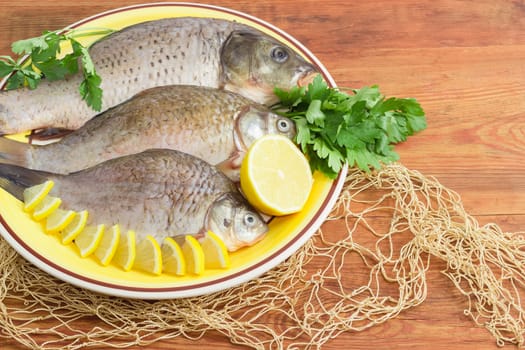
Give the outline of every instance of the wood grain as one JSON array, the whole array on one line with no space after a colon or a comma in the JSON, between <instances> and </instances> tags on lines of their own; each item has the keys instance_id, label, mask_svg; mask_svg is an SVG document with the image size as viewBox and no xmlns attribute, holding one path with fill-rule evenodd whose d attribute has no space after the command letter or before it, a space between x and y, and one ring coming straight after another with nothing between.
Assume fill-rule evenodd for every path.
<instances>
[{"instance_id":1,"label":"wood grain","mask_svg":"<svg viewBox=\"0 0 525 350\"><path fill-rule=\"evenodd\" d=\"M482 223L496 222L505 231L525 231L525 2L521 0L490 0L468 1L438 0L321 1L271 0L263 1L210 0L204 2L246 12L269 22L288 32L308 47L326 66L340 86L350 87L377 84L387 96L414 97L421 102L427 113L428 129L398 147L402 163L427 175L436 177L441 183L460 194L466 209ZM344 333L326 344L323 349L360 348L392 349L496 349L495 341L488 331L475 325L463 312L467 302L440 272L446 265L434 258L428 276L428 296L424 303L402 313L395 319L361 332ZM117 7L140 3L140 1L32 1L0 1L0 55L10 54L9 44L16 40L38 35L45 29L57 29L88 16ZM155 343L150 349L175 349L196 345L203 350L236 348L219 334L211 333L199 340L173 339ZM0 348L13 350L22 348L11 341L1 340ZM268 319L268 323L278 328L287 327L276 319Z\"/></svg>"}]
</instances>

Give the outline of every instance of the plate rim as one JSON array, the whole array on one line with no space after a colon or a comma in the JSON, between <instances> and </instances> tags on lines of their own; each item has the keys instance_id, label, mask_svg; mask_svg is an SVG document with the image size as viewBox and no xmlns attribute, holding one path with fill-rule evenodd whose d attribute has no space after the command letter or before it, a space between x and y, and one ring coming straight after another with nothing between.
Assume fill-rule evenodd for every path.
<instances>
[{"instance_id":1,"label":"plate rim","mask_svg":"<svg viewBox=\"0 0 525 350\"><path fill-rule=\"evenodd\" d=\"M0 233L6 240L18 253L35 266L54 277L70 284L96 292L112 296L148 300L156 300L200 296L232 288L256 278L280 264L306 243L320 227L334 206L342 189L348 169L346 163L335 180L333 180L329 190L320 207L309 220L305 227L300 231L285 245L281 247L267 257L231 274L188 285L161 287L142 287L126 286L98 280L83 275L54 263L33 249L16 234L4 217L0 213ZM65 28L74 28L97 19L128 11L156 7L186 7L216 11L246 19L275 33L291 43L318 68L325 79L330 86L336 87L335 82L325 67L314 54L295 38L269 22L240 11L215 5L187 2L154 2L120 7L95 14L70 24ZM0 83L0 89L5 85L5 80Z\"/></svg>"}]
</instances>

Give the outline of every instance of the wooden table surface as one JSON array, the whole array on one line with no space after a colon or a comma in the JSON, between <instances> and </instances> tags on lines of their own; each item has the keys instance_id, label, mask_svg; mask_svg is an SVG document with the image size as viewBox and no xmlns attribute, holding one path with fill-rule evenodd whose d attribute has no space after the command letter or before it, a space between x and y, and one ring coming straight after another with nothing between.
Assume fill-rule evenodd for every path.
<instances>
[{"instance_id":1,"label":"wooden table surface","mask_svg":"<svg viewBox=\"0 0 525 350\"><path fill-rule=\"evenodd\" d=\"M229 0L217 1L209 0L205 3L236 9L266 20L289 33L308 47L330 71L339 86L358 88L365 85L378 84L385 96L416 97L427 112L428 129L399 147L402 163L407 167L435 177L444 185L460 194L467 212L476 217L481 224L492 222L499 224L503 231L525 231L525 80L525 0L484 0L470 1L436 0L317 1L307 0ZM486 329L477 326L462 313L467 303L447 278L438 272L445 266L436 262L428 273L428 298L423 304L402 313L396 318L366 331L345 333L324 345L322 349L427 349L495 349L495 341ZM10 43L16 40L39 35L45 29L58 29L85 17L117 7L141 3L135 0L73 1L19 1L0 1L0 55L11 54ZM203 350L235 347L219 334L211 334L196 342L180 338L156 343L148 348L179 349L183 346L196 345ZM16 343L0 338L0 349L21 349Z\"/></svg>"}]
</instances>

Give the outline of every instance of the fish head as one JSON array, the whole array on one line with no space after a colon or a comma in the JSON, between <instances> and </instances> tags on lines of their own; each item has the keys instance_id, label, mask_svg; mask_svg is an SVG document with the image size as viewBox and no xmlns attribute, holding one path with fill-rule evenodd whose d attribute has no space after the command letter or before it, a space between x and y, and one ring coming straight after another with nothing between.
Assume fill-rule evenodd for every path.
<instances>
[{"instance_id":1,"label":"fish head","mask_svg":"<svg viewBox=\"0 0 525 350\"><path fill-rule=\"evenodd\" d=\"M224 194L213 203L208 212L206 220L206 229L209 229L221 238L230 252L235 251L243 247L253 245L262 239L268 231L268 227L259 213L255 211L241 195L232 192Z\"/></svg>"},{"instance_id":2,"label":"fish head","mask_svg":"<svg viewBox=\"0 0 525 350\"><path fill-rule=\"evenodd\" d=\"M314 66L308 62L290 48L271 37L262 33L245 30L239 30L231 33L221 48L221 84L225 89L238 93L259 103L270 105L279 101L273 91L276 87L286 90L298 85L307 85L318 73Z\"/></svg>"},{"instance_id":3,"label":"fish head","mask_svg":"<svg viewBox=\"0 0 525 350\"><path fill-rule=\"evenodd\" d=\"M238 151L246 152L253 142L265 135L272 134L279 134L293 140L296 134L296 127L294 122L290 118L276 114L262 107L254 106L247 106L238 114L236 121L234 138L236 145Z\"/></svg>"}]
</instances>

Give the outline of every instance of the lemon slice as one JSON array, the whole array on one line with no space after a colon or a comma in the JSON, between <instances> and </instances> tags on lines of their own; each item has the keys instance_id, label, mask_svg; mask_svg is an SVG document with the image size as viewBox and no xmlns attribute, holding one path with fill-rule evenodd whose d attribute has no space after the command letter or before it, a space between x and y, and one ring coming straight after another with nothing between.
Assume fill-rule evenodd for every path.
<instances>
[{"instance_id":1,"label":"lemon slice","mask_svg":"<svg viewBox=\"0 0 525 350\"><path fill-rule=\"evenodd\" d=\"M65 210L58 208L49 215L46 220L45 231L48 233L54 233L59 231L63 229L67 226L73 221L76 216L76 212L69 210Z\"/></svg>"},{"instance_id":2,"label":"lemon slice","mask_svg":"<svg viewBox=\"0 0 525 350\"><path fill-rule=\"evenodd\" d=\"M110 229L105 231L100 243L96 249L94 254L98 259L103 266L108 266L115 254L119 243L120 235L120 229L119 225L113 225Z\"/></svg>"},{"instance_id":3,"label":"lemon slice","mask_svg":"<svg viewBox=\"0 0 525 350\"><path fill-rule=\"evenodd\" d=\"M76 214L74 218L61 232L61 240L62 244L68 244L72 242L80 233L85 227L87 220L88 216L88 212L85 210Z\"/></svg>"},{"instance_id":4,"label":"lemon slice","mask_svg":"<svg viewBox=\"0 0 525 350\"><path fill-rule=\"evenodd\" d=\"M95 226L86 226L74 240L75 244L79 249L81 258L84 258L92 254L97 248L100 243L104 233L105 226L102 224Z\"/></svg>"},{"instance_id":5,"label":"lemon slice","mask_svg":"<svg viewBox=\"0 0 525 350\"><path fill-rule=\"evenodd\" d=\"M32 211L48 194L54 185L54 181L49 180L41 184L26 188L23 193L24 205L24 210L28 212Z\"/></svg>"},{"instance_id":6,"label":"lemon slice","mask_svg":"<svg viewBox=\"0 0 525 350\"><path fill-rule=\"evenodd\" d=\"M208 230L204 238L201 242L201 246L205 257L205 268L209 269L224 268L228 268L230 265L230 259L228 251L224 243L221 238L214 233Z\"/></svg>"},{"instance_id":7,"label":"lemon slice","mask_svg":"<svg viewBox=\"0 0 525 350\"><path fill-rule=\"evenodd\" d=\"M269 215L286 215L300 211L308 198L313 183L313 179L308 160L295 144L289 139L281 135L271 134L262 137L253 143L246 155L241 166L240 177L240 182L243 192L250 203L258 210Z\"/></svg>"},{"instance_id":8,"label":"lemon slice","mask_svg":"<svg viewBox=\"0 0 525 350\"><path fill-rule=\"evenodd\" d=\"M51 215L56 209L58 209L62 202L60 198L47 195L42 200L35 208L32 215L34 220L39 221L44 219Z\"/></svg>"},{"instance_id":9,"label":"lemon slice","mask_svg":"<svg viewBox=\"0 0 525 350\"><path fill-rule=\"evenodd\" d=\"M194 274L199 275L203 273L205 268L205 261L203 249L199 243L194 237L187 235L185 237L185 241L182 247L182 251L184 258L186 262L187 271Z\"/></svg>"},{"instance_id":10,"label":"lemon slice","mask_svg":"<svg viewBox=\"0 0 525 350\"><path fill-rule=\"evenodd\" d=\"M116 250L115 254L113 258L113 262L115 263L126 271L130 271L135 261L136 255L136 242L135 231L130 230L125 233L121 233L118 246Z\"/></svg>"},{"instance_id":11,"label":"lemon slice","mask_svg":"<svg viewBox=\"0 0 525 350\"><path fill-rule=\"evenodd\" d=\"M183 255L182 250L178 244L170 237L166 237L163 242L161 248L163 264L163 272L171 273L182 276L186 273L186 263Z\"/></svg>"},{"instance_id":12,"label":"lemon slice","mask_svg":"<svg viewBox=\"0 0 525 350\"><path fill-rule=\"evenodd\" d=\"M135 267L141 270L157 275L161 274L162 270L162 259L160 246L154 237L148 234L136 247L136 256L134 266Z\"/></svg>"}]
</instances>

